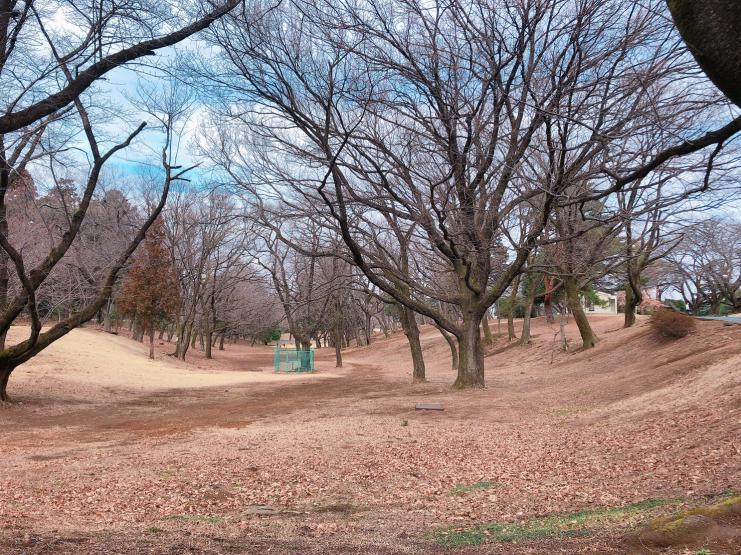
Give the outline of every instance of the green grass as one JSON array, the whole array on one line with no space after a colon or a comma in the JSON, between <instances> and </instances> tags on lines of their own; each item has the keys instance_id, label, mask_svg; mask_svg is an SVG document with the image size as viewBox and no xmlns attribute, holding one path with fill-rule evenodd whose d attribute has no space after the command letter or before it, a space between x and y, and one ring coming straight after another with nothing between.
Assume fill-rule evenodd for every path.
<instances>
[{"instance_id":1,"label":"green grass","mask_svg":"<svg viewBox=\"0 0 741 555\"><path fill-rule=\"evenodd\" d=\"M163 532L163 528L162 530L161 528L154 526L147 528L147 532L151 533L152 534L157 534Z\"/></svg>"},{"instance_id":2,"label":"green grass","mask_svg":"<svg viewBox=\"0 0 741 555\"><path fill-rule=\"evenodd\" d=\"M570 513L538 518L525 522L506 523L490 522L468 530L452 529L439 530L435 536L437 543L446 548L453 548L470 545L479 545L486 542L513 542L549 538L589 536L595 524L605 520L623 520L657 507L679 504L681 499L650 499L621 507L591 509Z\"/></svg>"},{"instance_id":3,"label":"green grass","mask_svg":"<svg viewBox=\"0 0 741 555\"><path fill-rule=\"evenodd\" d=\"M459 484L453 487L450 492L451 495L459 495L478 490L484 490L492 488L496 485L494 482L488 481L480 481L470 484Z\"/></svg>"},{"instance_id":4,"label":"green grass","mask_svg":"<svg viewBox=\"0 0 741 555\"><path fill-rule=\"evenodd\" d=\"M211 524L221 524L225 523L225 519L219 516L201 515L176 515L168 518L175 520L181 520L193 522L199 522Z\"/></svg>"}]
</instances>

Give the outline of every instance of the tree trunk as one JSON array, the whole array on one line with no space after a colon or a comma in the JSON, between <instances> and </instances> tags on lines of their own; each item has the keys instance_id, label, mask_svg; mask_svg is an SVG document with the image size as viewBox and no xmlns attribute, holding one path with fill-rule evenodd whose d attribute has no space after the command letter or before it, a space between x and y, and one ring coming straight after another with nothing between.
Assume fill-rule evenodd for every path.
<instances>
[{"instance_id":1,"label":"tree trunk","mask_svg":"<svg viewBox=\"0 0 741 555\"><path fill-rule=\"evenodd\" d=\"M208 360L212 358L212 334L209 330L205 336L201 336L201 345L205 350L205 356Z\"/></svg>"},{"instance_id":2,"label":"tree trunk","mask_svg":"<svg viewBox=\"0 0 741 555\"><path fill-rule=\"evenodd\" d=\"M554 279L549 276L544 276L544 288L545 292L544 297L544 310L547 323L554 323L553 305L552 301L553 297L553 289Z\"/></svg>"},{"instance_id":3,"label":"tree trunk","mask_svg":"<svg viewBox=\"0 0 741 555\"><path fill-rule=\"evenodd\" d=\"M419 329L417 325L415 314L412 310L404 306L398 305L399 312L403 330L408 340L409 345L412 357L413 369L413 382L423 382L426 380L425 367L421 345L419 338Z\"/></svg>"},{"instance_id":4,"label":"tree trunk","mask_svg":"<svg viewBox=\"0 0 741 555\"><path fill-rule=\"evenodd\" d=\"M341 312L341 306L338 298L335 298L334 339L335 346L336 367L340 369L343 365L342 356L341 342L343 323Z\"/></svg>"},{"instance_id":5,"label":"tree trunk","mask_svg":"<svg viewBox=\"0 0 741 555\"><path fill-rule=\"evenodd\" d=\"M154 359L154 347L155 329L154 325L150 325L149 336L149 357L150 359Z\"/></svg>"},{"instance_id":6,"label":"tree trunk","mask_svg":"<svg viewBox=\"0 0 741 555\"><path fill-rule=\"evenodd\" d=\"M109 333L112 333L113 329L113 322L112 315L114 308L114 301L110 298L106 307L104 319L104 330Z\"/></svg>"},{"instance_id":7,"label":"tree trunk","mask_svg":"<svg viewBox=\"0 0 741 555\"><path fill-rule=\"evenodd\" d=\"M528 285L527 298L523 322L522 333L520 340L520 344L524 346L530 344L530 338L531 316L535 300L537 287L536 278L536 274L531 274L531 278Z\"/></svg>"},{"instance_id":8,"label":"tree trunk","mask_svg":"<svg viewBox=\"0 0 741 555\"><path fill-rule=\"evenodd\" d=\"M631 286L627 284L625 290L624 324L624 329L634 325L636 320L636 313L637 303Z\"/></svg>"},{"instance_id":9,"label":"tree trunk","mask_svg":"<svg viewBox=\"0 0 741 555\"><path fill-rule=\"evenodd\" d=\"M177 358L181 360L185 360L186 354L190 346L191 336L193 332L193 323L187 323L182 325L180 330L178 334L178 340L176 350L176 354Z\"/></svg>"},{"instance_id":10,"label":"tree trunk","mask_svg":"<svg viewBox=\"0 0 741 555\"><path fill-rule=\"evenodd\" d=\"M7 387L11 373L12 373L15 367L14 367L7 363L2 363L4 364L0 364L0 401L4 402L11 401L7 393Z\"/></svg>"},{"instance_id":11,"label":"tree trunk","mask_svg":"<svg viewBox=\"0 0 741 555\"><path fill-rule=\"evenodd\" d=\"M517 338L515 331L514 324L514 317L516 309L517 294L519 289L520 275L518 274L515 278L512 284L512 291L510 295L509 311L508 318L508 341L511 341Z\"/></svg>"},{"instance_id":12,"label":"tree trunk","mask_svg":"<svg viewBox=\"0 0 741 555\"><path fill-rule=\"evenodd\" d=\"M300 368L303 370L311 370L310 363L311 339L308 339L296 344L300 347L299 360L300 358Z\"/></svg>"},{"instance_id":13,"label":"tree trunk","mask_svg":"<svg viewBox=\"0 0 741 555\"><path fill-rule=\"evenodd\" d=\"M138 317L137 319L136 317L134 325L133 339L143 344L145 333L145 329Z\"/></svg>"},{"instance_id":14,"label":"tree trunk","mask_svg":"<svg viewBox=\"0 0 741 555\"><path fill-rule=\"evenodd\" d=\"M462 333L458 336L459 350L459 357L457 378L453 385L457 389L471 388L482 388L485 386L484 377L484 360L479 329L480 323L480 317L477 317L473 314L467 314L464 310L464 317Z\"/></svg>"},{"instance_id":15,"label":"tree trunk","mask_svg":"<svg viewBox=\"0 0 741 555\"><path fill-rule=\"evenodd\" d=\"M456 338L441 327L433 322L433 326L437 329L445 339L449 346L451 353L452 369L457 370L458 366L459 358L457 346L456 342Z\"/></svg>"},{"instance_id":16,"label":"tree trunk","mask_svg":"<svg viewBox=\"0 0 741 555\"><path fill-rule=\"evenodd\" d=\"M582 340L582 349L593 348L597 340L592 330L580 301L579 290L575 278L569 277L564 279L564 287L567 297L568 306L572 313L577 324Z\"/></svg>"},{"instance_id":17,"label":"tree trunk","mask_svg":"<svg viewBox=\"0 0 741 555\"><path fill-rule=\"evenodd\" d=\"M335 346L336 368L342 368L343 364L342 357L342 352L340 344L340 337L341 333L339 324L337 324L335 330Z\"/></svg>"},{"instance_id":18,"label":"tree trunk","mask_svg":"<svg viewBox=\"0 0 741 555\"><path fill-rule=\"evenodd\" d=\"M632 260L628 262L628 271L627 275L628 281L626 288L625 308L624 327L627 328L635 324L636 318L636 310L643 300L642 296L640 269L641 260ZM638 265L638 269L634 268Z\"/></svg>"},{"instance_id":19,"label":"tree trunk","mask_svg":"<svg viewBox=\"0 0 741 555\"><path fill-rule=\"evenodd\" d=\"M221 351L223 351L224 350L225 334L222 333L220 336L219 341L219 345L218 349Z\"/></svg>"},{"instance_id":20,"label":"tree trunk","mask_svg":"<svg viewBox=\"0 0 741 555\"><path fill-rule=\"evenodd\" d=\"M481 325L483 330L484 340L484 346L490 346L494 344L494 338L489 325L488 318L488 310L482 319L482 323Z\"/></svg>"}]
</instances>

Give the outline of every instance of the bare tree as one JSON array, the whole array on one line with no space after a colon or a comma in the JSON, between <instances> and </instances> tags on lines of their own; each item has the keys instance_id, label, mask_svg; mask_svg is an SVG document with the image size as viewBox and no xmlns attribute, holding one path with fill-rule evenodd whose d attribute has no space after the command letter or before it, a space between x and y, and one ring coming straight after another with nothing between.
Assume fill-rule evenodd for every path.
<instances>
[{"instance_id":1,"label":"bare tree","mask_svg":"<svg viewBox=\"0 0 741 555\"><path fill-rule=\"evenodd\" d=\"M716 315L720 313L723 303L732 311L741 310L741 224L737 221L718 218L710 218L683 229L683 238L668 258L674 266L674 287L682 296L690 311L694 314L708 313Z\"/></svg>"},{"instance_id":2,"label":"bare tree","mask_svg":"<svg viewBox=\"0 0 741 555\"><path fill-rule=\"evenodd\" d=\"M220 107L221 116L273 150L275 160L268 183L295 191L314 207L324 204L325 211L310 216L341 235L355 263L373 284L398 303L432 320L456 337L459 345L457 387L484 386L480 323L488 308L504 293L542 237L551 211L575 183L595 182L568 200L575 203L602 198L650 174L670 159L721 143L738 130L738 121L677 147L676 138L694 132L675 128L657 134L665 106L676 106L695 122L713 106L706 101L692 103L703 83L676 79L691 67L683 51L670 45L671 30L652 5L645 8L618 2L553 3L457 2L452 4L377 0L363 5L288 3L250 17L238 14L225 18L212 35L227 57L227 66L212 74L213 92L228 91ZM415 273L401 272L395 257L399 248L378 250L377 231L388 227L387 213L415 230ZM612 153L623 152L638 137L653 136L647 162L639 167ZM454 295L435 287L430 276L442 263L457 279ZM502 264L492 264L491 250L503 245L507 256ZM440 310L440 302L457 306L460 321ZM527 165L530 159L548 160L537 172ZM226 165L245 163L232 155Z\"/></svg>"},{"instance_id":3,"label":"bare tree","mask_svg":"<svg viewBox=\"0 0 741 555\"><path fill-rule=\"evenodd\" d=\"M144 5L121 5L117 2L96 2L84 7L80 2L59 2L54 6L40 6L36 3L10 0L0 2L0 159L0 308L0 340L4 343L9 326L25 313L32 323L28 339L0 351L0 400L7 400L6 386L13 370L75 327L95 316L107 302L119 273L164 205L170 184L184 175L184 169L174 166L167 149L171 138L173 118L178 115L170 112L165 123L165 147L161 156L164 174L161 199L108 270L93 299L82 309L42 332L37 293L54 268L68 252L78 236L96 190L103 167L110 158L130 145L144 127L144 122L121 141L108 148L96 136L89 108L82 96L95 82L112 69L177 43L210 25L239 2L233 0L206 13L196 5L199 16L189 24L173 30L170 14L155 10L145 12ZM40 262L29 266L22 250L15 247L14 238L9 236L5 198L15 176L20 175L37 153L43 136L54 121L75 115L86 141L90 163L79 203L71 214L66 229ZM79 33L62 33L55 30L52 18L60 14L79 27ZM20 285L17 291L9 291L8 266L12 266Z\"/></svg>"}]
</instances>

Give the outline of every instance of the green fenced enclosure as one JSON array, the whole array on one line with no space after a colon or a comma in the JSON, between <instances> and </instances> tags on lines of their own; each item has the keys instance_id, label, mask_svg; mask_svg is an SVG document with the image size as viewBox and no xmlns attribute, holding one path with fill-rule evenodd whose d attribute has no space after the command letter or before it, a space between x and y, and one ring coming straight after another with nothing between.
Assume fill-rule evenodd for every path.
<instances>
[{"instance_id":1,"label":"green fenced enclosure","mask_svg":"<svg viewBox=\"0 0 741 555\"><path fill-rule=\"evenodd\" d=\"M289 347L282 347L279 345L275 347L274 358L274 371L278 372L282 371L287 372L314 372L314 349L300 349Z\"/></svg>"}]
</instances>

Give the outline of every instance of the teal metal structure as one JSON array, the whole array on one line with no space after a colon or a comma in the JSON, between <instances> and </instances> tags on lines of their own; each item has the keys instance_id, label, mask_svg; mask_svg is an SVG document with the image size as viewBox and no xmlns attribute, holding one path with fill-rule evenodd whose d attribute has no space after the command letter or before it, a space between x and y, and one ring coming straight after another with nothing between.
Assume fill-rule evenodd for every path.
<instances>
[{"instance_id":1,"label":"teal metal structure","mask_svg":"<svg viewBox=\"0 0 741 555\"><path fill-rule=\"evenodd\" d=\"M277 345L274 352L274 371L278 372L282 371L287 372L305 372L310 373L314 372L314 348L304 349L298 349L294 347L285 347Z\"/></svg>"}]
</instances>

